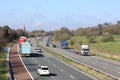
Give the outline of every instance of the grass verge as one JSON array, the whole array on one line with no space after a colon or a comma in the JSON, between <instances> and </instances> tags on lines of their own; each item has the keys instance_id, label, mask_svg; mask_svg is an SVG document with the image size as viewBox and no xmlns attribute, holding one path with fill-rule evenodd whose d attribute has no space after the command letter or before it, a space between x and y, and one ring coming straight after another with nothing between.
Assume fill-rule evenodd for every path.
<instances>
[{"instance_id":1,"label":"grass verge","mask_svg":"<svg viewBox=\"0 0 120 80\"><path fill-rule=\"evenodd\" d=\"M35 43L40 46L43 50L47 52L58 59L74 67L80 70L81 71L82 71L94 77L99 80L117 80L113 78L102 73L92 69L83 65L73 61L69 59L54 52L41 45L37 42Z\"/></svg>"},{"instance_id":2,"label":"grass verge","mask_svg":"<svg viewBox=\"0 0 120 80\"><path fill-rule=\"evenodd\" d=\"M6 61L6 55L4 53L0 52L0 80L8 80L8 73L7 70L8 72Z\"/></svg>"}]
</instances>

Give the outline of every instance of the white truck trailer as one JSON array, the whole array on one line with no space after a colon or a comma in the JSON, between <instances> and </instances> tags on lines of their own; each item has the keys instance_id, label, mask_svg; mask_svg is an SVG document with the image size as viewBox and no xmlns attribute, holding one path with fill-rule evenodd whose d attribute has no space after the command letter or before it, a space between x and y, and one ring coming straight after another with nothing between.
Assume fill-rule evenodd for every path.
<instances>
[{"instance_id":1,"label":"white truck trailer","mask_svg":"<svg viewBox=\"0 0 120 80\"><path fill-rule=\"evenodd\" d=\"M31 43L27 43L25 42L20 44L20 49L19 47L20 51L20 54L23 55L29 55L30 57L31 51Z\"/></svg>"}]
</instances>

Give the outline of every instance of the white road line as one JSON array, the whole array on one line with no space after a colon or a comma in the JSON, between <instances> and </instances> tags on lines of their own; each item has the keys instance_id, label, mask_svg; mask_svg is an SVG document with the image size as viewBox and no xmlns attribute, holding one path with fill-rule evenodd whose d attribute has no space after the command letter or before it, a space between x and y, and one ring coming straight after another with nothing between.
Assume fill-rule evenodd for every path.
<instances>
[{"instance_id":1,"label":"white road line","mask_svg":"<svg viewBox=\"0 0 120 80\"><path fill-rule=\"evenodd\" d=\"M51 76L49 77L53 78L55 77Z\"/></svg>"},{"instance_id":2,"label":"white road line","mask_svg":"<svg viewBox=\"0 0 120 80\"><path fill-rule=\"evenodd\" d=\"M74 76L70 75L71 78L74 79Z\"/></svg>"},{"instance_id":3,"label":"white road line","mask_svg":"<svg viewBox=\"0 0 120 80\"><path fill-rule=\"evenodd\" d=\"M110 65L107 63L105 63L105 65Z\"/></svg>"},{"instance_id":4,"label":"white road line","mask_svg":"<svg viewBox=\"0 0 120 80\"><path fill-rule=\"evenodd\" d=\"M91 64L96 64L94 62Z\"/></svg>"},{"instance_id":5,"label":"white road line","mask_svg":"<svg viewBox=\"0 0 120 80\"><path fill-rule=\"evenodd\" d=\"M103 68L106 68L104 65Z\"/></svg>"},{"instance_id":6,"label":"white road line","mask_svg":"<svg viewBox=\"0 0 120 80\"><path fill-rule=\"evenodd\" d=\"M61 72L63 72L63 69L60 69Z\"/></svg>"},{"instance_id":7,"label":"white road line","mask_svg":"<svg viewBox=\"0 0 120 80\"><path fill-rule=\"evenodd\" d=\"M55 63L53 66L56 67Z\"/></svg>"},{"instance_id":8,"label":"white road line","mask_svg":"<svg viewBox=\"0 0 120 80\"><path fill-rule=\"evenodd\" d=\"M50 63L49 59L48 62L49 63Z\"/></svg>"},{"instance_id":9,"label":"white road line","mask_svg":"<svg viewBox=\"0 0 120 80\"><path fill-rule=\"evenodd\" d=\"M36 59L35 62L36 63L37 63Z\"/></svg>"},{"instance_id":10,"label":"white road line","mask_svg":"<svg viewBox=\"0 0 120 80\"><path fill-rule=\"evenodd\" d=\"M87 59L90 59L88 56Z\"/></svg>"},{"instance_id":11,"label":"white road line","mask_svg":"<svg viewBox=\"0 0 120 80\"><path fill-rule=\"evenodd\" d=\"M98 60L95 60L96 63Z\"/></svg>"}]
</instances>

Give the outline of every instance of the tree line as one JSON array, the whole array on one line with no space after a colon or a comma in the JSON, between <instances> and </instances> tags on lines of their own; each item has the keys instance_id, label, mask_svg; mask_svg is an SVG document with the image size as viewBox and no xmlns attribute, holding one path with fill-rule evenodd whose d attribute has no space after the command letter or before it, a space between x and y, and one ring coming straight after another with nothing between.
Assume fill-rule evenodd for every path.
<instances>
[{"instance_id":1,"label":"tree line","mask_svg":"<svg viewBox=\"0 0 120 80\"><path fill-rule=\"evenodd\" d=\"M120 35L120 23L118 20L118 23L113 25L113 24L106 23L102 24L98 24L97 26L89 27L81 27L77 29L73 30L69 30L68 28L64 27L63 26L60 30L54 31L54 39L58 41L67 40L69 40L71 36L86 36L88 40L89 43L95 43L96 42L95 39L97 36L102 36L101 42L102 41L103 42L107 42L114 41L114 37L112 36L116 35Z\"/></svg>"},{"instance_id":2,"label":"tree line","mask_svg":"<svg viewBox=\"0 0 120 80\"><path fill-rule=\"evenodd\" d=\"M27 32L22 29L16 29L18 30L12 29L7 25L3 25L5 26L0 26L0 51L2 51L4 46L6 46L6 44L7 44L14 41L19 40L17 39L21 36L29 36Z\"/></svg>"}]
</instances>

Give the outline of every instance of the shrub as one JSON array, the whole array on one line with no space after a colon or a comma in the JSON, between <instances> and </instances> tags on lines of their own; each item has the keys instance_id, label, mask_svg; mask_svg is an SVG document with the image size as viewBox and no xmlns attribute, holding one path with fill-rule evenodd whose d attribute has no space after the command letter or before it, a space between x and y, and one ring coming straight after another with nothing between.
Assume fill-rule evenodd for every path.
<instances>
[{"instance_id":1,"label":"shrub","mask_svg":"<svg viewBox=\"0 0 120 80\"><path fill-rule=\"evenodd\" d=\"M82 45L84 43L81 41L79 41L79 44Z\"/></svg>"},{"instance_id":2,"label":"shrub","mask_svg":"<svg viewBox=\"0 0 120 80\"><path fill-rule=\"evenodd\" d=\"M89 43L96 43L96 41L94 37L89 37L87 38Z\"/></svg>"},{"instance_id":3,"label":"shrub","mask_svg":"<svg viewBox=\"0 0 120 80\"><path fill-rule=\"evenodd\" d=\"M103 35L103 38L100 40L103 42L113 42L114 41L114 37L112 35L108 34L107 35Z\"/></svg>"},{"instance_id":4,"label":"shrub","mask_svg":"<svg viewBox=\"0 0 120 80\"><path fill-rule=\"evenodd\" d=\"M71 38L70 40L70 45L74 45L75 44L73 40Z\"/></svg>"}]
</instances>

